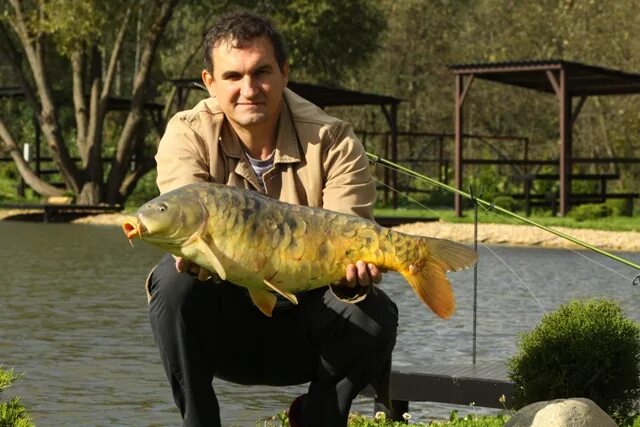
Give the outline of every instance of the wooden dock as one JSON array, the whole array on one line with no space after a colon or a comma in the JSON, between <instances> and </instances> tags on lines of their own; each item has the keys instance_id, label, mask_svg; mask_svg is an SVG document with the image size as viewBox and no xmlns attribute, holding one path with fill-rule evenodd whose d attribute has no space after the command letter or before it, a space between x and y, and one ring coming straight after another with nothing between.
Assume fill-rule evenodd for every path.
<instances>
[{"instance_id":1,"label":"wooden dock","mask_svg":"<svg viewBox=\"0 0 640 427\"><path fill-rule=\"evenodd\" d=\"M53 222L66 222L80 217L104 213L113 213L122 211L123 207L120 205L89 205L67 204L43 203L0 203L0 209L16 209L30 211L30 213L18 214L8 219L14 220L44 222L44 223Z\"/></svg>"},{"instance_id":2,"label":"wooden dock","mask_svg":"<svg viewBox=\"0 0 640 427\"><path fill-rule=\"evenodd\" d=\"M389 413L394 420L402 421L402 414L409 411L409 402L434 402L502 409L511 408L514 383L508 378L505 364L498 362L488 362L490 363L463 364L413 365L409 367L395 367L391 372L389 380L389 392L392 407L388 409L383 402L375 402L374 412L381 411ZM361 393L366 396L373 397L374 393L372 388L368 387Z\"/></svg>"}]
</instances>

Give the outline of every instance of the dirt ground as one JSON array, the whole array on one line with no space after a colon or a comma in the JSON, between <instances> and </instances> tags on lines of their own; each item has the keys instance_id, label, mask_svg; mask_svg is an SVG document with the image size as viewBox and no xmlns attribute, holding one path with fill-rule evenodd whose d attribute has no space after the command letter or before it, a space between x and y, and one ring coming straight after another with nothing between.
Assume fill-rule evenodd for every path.
<instances>
[{"instance_id":1,"label":"dirt ground","mask_svg":"<svg viewBox=\"0 0 640 427\"><path fill-rule=\"evenodd\" d=\"M478 241L487 244L493 244L525 246L576 248L580 246L538 228L526 225L483 224L478 227ZM573 229L558 227L556 229L602 249L640 252L640 232L617 232L581 229ZM393 227L397 230L405 233L449 239L460 242L468 243L473 241L473 224L454 224L442 222L419 222ZM127 216L123 214L103 214L76 219L73 223L120 226ZM0 220L25 211L14 210L0 210Z\"/></svg>"},{"instance_id":2,"label":"dirt ground","mask_svg":"<svg viewBox=\"0 0 640 427\"><path fill-rule=\"evenodd\" d=\"M565 248L579 248L580 246L541 229L527 225L481 224L478 227L478 241L487 244L498 244L522 246L531 246ZM556 230L603 249L616 250L635 252L640 251L640 232L618 232L583 229L575 229L560 227L555 227ZM408 233L448 239L461 242L473 242L473 224L455 224L440 222L421 222L423 223L404 224L393 229Z\"/></svg>"}]
</instances>

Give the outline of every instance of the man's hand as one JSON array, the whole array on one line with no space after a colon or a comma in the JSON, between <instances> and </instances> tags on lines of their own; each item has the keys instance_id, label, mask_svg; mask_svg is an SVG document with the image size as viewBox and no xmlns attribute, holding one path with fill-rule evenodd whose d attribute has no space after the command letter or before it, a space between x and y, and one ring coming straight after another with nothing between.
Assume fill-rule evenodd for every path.
<instances>
[{"instance_id":1,"label":"man's hand","mask_svg":"<svg viewBox=\"0 0 640 427\"><path fill-rule=\"evenodd\" d=\"M369 263L368 264L361 260L359 260L354 264L348 265L346 269L345 278L338 284L344 286L351 288L354 288L358 286L363 287L368 287L374 284L380 283L382 279L382 273L378 267L373 264Z\"/></svg>"},{"instance_id":2,"label":"man's hand","mask_svg":"<svg viewBox=\"0 0 640 427\"><path fill-rule=\"evenodd\" d=\"M196 278L201 281L205 281L211 278L212 274L204 268L192 262L180 257L174 255L175 261L175 267L178 272L184 272Z\"/></svg>"}]
</instances>

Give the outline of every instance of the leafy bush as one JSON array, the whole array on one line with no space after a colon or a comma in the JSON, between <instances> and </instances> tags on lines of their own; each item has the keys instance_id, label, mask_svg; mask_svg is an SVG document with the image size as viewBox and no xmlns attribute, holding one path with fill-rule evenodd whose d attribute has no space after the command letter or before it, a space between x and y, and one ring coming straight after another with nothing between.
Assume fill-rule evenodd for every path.
<instances>
[{"instance_id":1,"label":"leafy bush","mask_svg":"<svg viewBox=\"0 0 640 427\"><path fill-rule=\"evenodd\" d=\"M19 397L15 397L8 402L4 402L0 403L0 427L33 427L34 425L25 409L20 402ZM0 393L10 386L22 376L18 374L15 374L13 370L5 370L0 364Z\"/></svg>"},{"instance_id":2,"label":"leafy bush","mask_svg":"<svg viewBox=\"0 0 640 427\"><path fill-rule=\"evenodd\" d=\"M581 205L576 207L571 210L569 215L577 221L579 222L588 220L592 220L606 217L611 216L613 212L612 208L608 205L604 203L597 204L587 204Z\"/></svg>"},{"instance_id":3,"label":"leafy bush","mask_svg":"<svg viewBox=\"0 0 640 427\"><path fill-rule=\"evenodd\" d=\"M512 197L508 196L498 196L492 201L495 205L505 209L513 212L519 209L520 206L517 200Z\"/></svg>"},{"instance_id":4,"label":"leafy bush","mask_svg":"<svg viewBox=\"0 0 640 427\"><path fill-rule=\"evenodd\" d=\"M613 216L631 216L628 208L628 201L624 199L608 199L605 203L611 210Z\"/></svg>"},{"instance_id":5,"label":"leafy bush","mask_svg":"<svg viewBox=\"0 0 640 427\"><path fill-rule=\"evenodd\" d=\"M625 317L620 307L614 301L603 299L594 299L583 301L573 301L546 315L538 326L520 338L518 354L509 361L509 376L515 382L514 395L514 406L518 408L534 402L559 398L586 397L592 400L621 424L627 423L637 413L640 394L640 325Z\"/></svg>"}]
</instances>

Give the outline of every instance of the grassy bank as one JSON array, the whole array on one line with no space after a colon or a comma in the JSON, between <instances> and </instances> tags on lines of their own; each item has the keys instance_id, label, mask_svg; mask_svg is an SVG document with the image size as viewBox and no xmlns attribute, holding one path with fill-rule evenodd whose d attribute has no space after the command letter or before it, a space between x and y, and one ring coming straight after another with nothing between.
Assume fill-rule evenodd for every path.
<instances>
[{"instance_id":1,"label":"grassy bank","mask_svg":"<svg viewBox=\"0 0 640 427\"><path fill-rule=\"evenodd\" d=\"M449 420L432 421L427 423L411 423L409 414L407 414L407 422L399 422L389 421L382 417L372 418L356 414L350 416L348 427L500 427L504 426L510 417L511 412L492 416L488 416L471 414L461 417L454 409L451 413ZM286 413L282 412L270 420L257 421L256 427L290 427ZM632 423L621 427L640 427L640 415Z\"/></svg>"},{"instance_id":2,"label":"grassy bank","mask_svg":"<svg viewBox=\"0 0 640 427\"><path fill-rule=\"evenodd\" d=\"M640 215L630 216L611 216L603 218L579 221L571 217L563 217L551 216L551 214L534 214L527 218L531 220L546 226L555 227L563 227L583 229L590 229L610 231L640 231ZM423 218L438 218L442 221L453 223L472 223L474 219L472 210L465 210L462 217L457 217L452 209L404 209L376 208L374 212L375 216L382 216L397 217L401 216ZM486 212L481 209L479 212L478 219L480 223L515 224L524 224L523 222L500 213L494 212ZM525 215L521 212L516 212L520 215Z\"/></svg>"}]
</instances>

